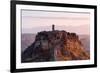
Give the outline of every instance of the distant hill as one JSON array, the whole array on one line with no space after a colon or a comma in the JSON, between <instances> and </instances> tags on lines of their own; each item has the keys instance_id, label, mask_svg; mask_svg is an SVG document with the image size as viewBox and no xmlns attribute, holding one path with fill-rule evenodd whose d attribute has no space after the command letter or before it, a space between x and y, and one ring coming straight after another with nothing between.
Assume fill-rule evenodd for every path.
<instances>
[{"instance_id":1,"label":"distant hill","mask_svg":"<svg viewBox=\"0 0 100 73\"><path fill-rule=\"evenodd\" d=\"M21 61L24 62L37 62L52 61L60 61L75 60L86 60L90 58L90 57L89 53L88 53L83 45L83 43L79 40L81 39L84 43L84 39L82 35L80 39L79 36L77 34L64 31L60 31L56 30L57 31L44 31L40 32L36 35L35 42L33 39L33 43L32 43L25 49L26 50L22 52ZM27 38L26 42L28 40ZM30 37L33 38L35 37ZM25 40L25 37L24 38Z\"/></svg>"},{"instance_id":2,"label":"distant hill","mask_svg":"<svg viewBox=\"0 0 100 73\"><path fill-rule=\"evenodd\" d=\"M61 26L55 25L55 30L64 30L68 32L75 32L77 34L89 34L90 32L90 28L88 27L91 27L87 25L73 26L67 26L63 25ZM22 32L31 33L37 33L43 31L51 31L51 29L52 31L51 26L39 26L39 27L25 28L23 28ZM80 31L80 29L81 29L81 30ZM84 29L85 29L85 30L84 31Z\"/></svg>"},{"instance_id":3,"label":"distant hill","mask_svg":"<svg viewBox=\"0 0 100 73\"><path fill-rule=\"evenodd\" d=\"M31 34L25 33L21 35L21 50L22 52L35 41L35 36L37 35L33 34Z\"/></svg>"},{"instance_id":4,"label":"distant hill","mask_svg":"<svg viewBox=\"0 0 100 73\"><path fill-rule=\"evenodd\" d=\"M80 41L81 41L83 45L86 50L86 51L90 52L90 36L88 35L79 35Z\"/></svg>"}]
</instances>

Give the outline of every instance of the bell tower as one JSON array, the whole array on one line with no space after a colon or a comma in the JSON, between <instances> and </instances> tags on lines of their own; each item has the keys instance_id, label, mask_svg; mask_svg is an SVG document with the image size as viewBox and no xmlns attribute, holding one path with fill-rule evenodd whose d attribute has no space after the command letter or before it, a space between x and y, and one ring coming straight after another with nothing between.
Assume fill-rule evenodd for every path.
<instances>
[{"instance_id":1,"label":"bell tower","mask_svg":"<svg viewBox=\"0 0 100 73\"><path fill-rule=\"evenodd\" d=\"M52 31L56 30L55 29L55 25L53 23L52 27Z\"/></svg>"}]
</instances>

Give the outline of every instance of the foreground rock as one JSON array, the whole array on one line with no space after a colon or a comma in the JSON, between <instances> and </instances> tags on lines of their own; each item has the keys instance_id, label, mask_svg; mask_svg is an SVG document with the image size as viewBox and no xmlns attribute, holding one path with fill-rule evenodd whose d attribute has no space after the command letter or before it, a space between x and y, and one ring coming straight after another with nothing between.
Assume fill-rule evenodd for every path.
<instances>
[{"instance_id":1,"label":"foreground rock","mask_svg":"<svg viewBox=\"0 0 100 73\"><path fill-rule=\"evenodd\" d=\"M82 44L79 39L78 35L74 34L76 33L71 33L64 31L60 31L57 30L53 31L47 31L39 32L36 36L35 42L32 43L22 54L22 62L38 62L53 61L60 61L75 60L86 60L90 58L90 56L85 50Z\"/></svg>"}]
</instances>

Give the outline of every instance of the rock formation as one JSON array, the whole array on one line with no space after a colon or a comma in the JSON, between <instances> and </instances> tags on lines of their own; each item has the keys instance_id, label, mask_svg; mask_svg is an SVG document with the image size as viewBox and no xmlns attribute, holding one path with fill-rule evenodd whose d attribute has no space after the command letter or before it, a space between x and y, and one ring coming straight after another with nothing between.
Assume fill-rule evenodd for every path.
<instances>
[{"instance_id":1,"label":"rock formation","mask_svg":"<svg viewBox=\"0 0 100 73\"><path fill-rule=\"evenodd\" d=\"M90 56L85 50L82 44L79 39L78 35L74 33L70 33L62 30L63 31L55 30L53 31L44 31L40 32L36 35L35 42L34 42L29 46L27 48L22 54L21 58L22 60L20 61L25 62L38 62L53 61L60 61L75 60L86 60L90 58Z\"/></svg>"}]
</instances>

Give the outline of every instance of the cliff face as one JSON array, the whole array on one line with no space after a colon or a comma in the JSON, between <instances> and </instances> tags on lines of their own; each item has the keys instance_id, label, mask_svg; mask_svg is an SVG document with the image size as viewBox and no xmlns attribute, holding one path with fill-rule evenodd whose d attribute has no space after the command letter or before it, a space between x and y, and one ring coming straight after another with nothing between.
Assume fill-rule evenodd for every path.
<instances>
[{"instance_id":1,"label":"cliff face","mask_svg":"<svg viewBox=\"0 0 100 73\"><path fill-rule=\"evenodd\" d=\"M22 62L37 62L52 61L60 61L75 60L86 60L90 58L90 56L85 50L82 44L79 39L78 35L74 34L76 33L71 33L64 31L60 31L57 30L53 31L47 31L39 32L36 36L35 42L28 47L22 54Z\"/></svg>"}]
</instances>

